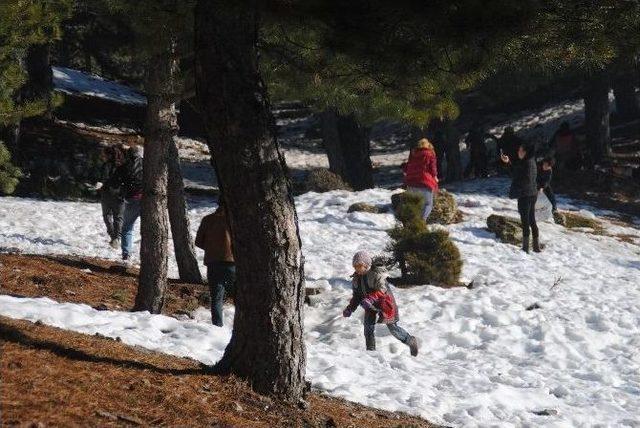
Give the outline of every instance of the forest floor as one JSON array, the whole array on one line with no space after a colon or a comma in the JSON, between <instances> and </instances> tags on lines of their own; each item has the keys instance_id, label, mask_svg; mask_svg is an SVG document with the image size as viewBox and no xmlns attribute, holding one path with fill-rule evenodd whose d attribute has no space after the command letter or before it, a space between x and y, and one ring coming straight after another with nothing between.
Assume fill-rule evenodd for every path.
<instances>
[{"instance_id":1,"label":"forest floor","mask_svg":"<svg viewBox=\"0 0 640 428\"><path fill-rule=\"evenodd\" d=\"M26 321L0 317L1 373L0 402L3 426L179 426L309 426L428 427L433 426L425 420L398 412L387 412L314 393L309 394L306 408L281 403L252 392L247 384L233 377L207 374L205 366L194 360L179 358L127 345L99 335L85 335ZM94 259L40 257L42 256L0 255L1 294L48 297L60 301L84 303L97 308L126 309L133 305L136 283L135 272L113 267L111 262ZM206 291L205 287L171 282L165 313L174 314L190 310L195 298Z\"/></svg>"}]
</instances>

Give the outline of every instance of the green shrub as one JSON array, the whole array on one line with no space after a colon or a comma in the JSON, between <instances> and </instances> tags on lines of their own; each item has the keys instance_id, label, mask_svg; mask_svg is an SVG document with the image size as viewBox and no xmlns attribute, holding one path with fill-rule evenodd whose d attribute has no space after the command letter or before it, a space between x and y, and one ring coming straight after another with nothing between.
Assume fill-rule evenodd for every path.
<instances>
[{"instance_id":1,"label":"green shrub","mask_svg":"<svg viewBox=\"0 0 640 428\"><path fill-rule=\"evenodd\" d=\"M380 207L363 202L359 202L353 204L349 207L347 212L349 213L354 212L365 212L378 214L383 212L383 211Z\"/></svg>"},{"instance_id":2,"label":"green shrub","mask_svg":"<svg viewBox=\"0 0 640 428\"><path fill-rule=\"evenodd\" d=\"M402 275L398 284L430 284L442 286L458 286L462 267L462 259L459 251L446 230L430 230L422 218L422 211L423 199L421 195L410 192L392 195L392 203L396 217L402 224L388 232L392 240L389 249L392 253L395 262L399 264Z\"/></svg>"},{"instance_id":3,"label":"green shrub","mask_svg":"<svg viewBox=\"0 0 640 428\"><path fill-rule=\"evenodd\" d=\"M461 221L461 214L458 209L456 201L452 194L443 189L441 189L435 196L433 209L427 220L428 223L433 224L439 224L446 225Z\"/></svg>"},{"instance_id":4,"label":"green shrub","mask_svg":"<svg viewBox=\"0 0 640 428\"><path fill-rule=\"evenodd\" d=\"M12 194L15 190L20 180L23 175L20 169L11 163L11 154L4 144L5 143L0 142L0 193L6 195Z\"/></svg>"},{"instance_id":5,"label":"green shrub","mask_svg":"<svg viewBox=\"0 0 640 428\"><path fill-rule=\"evenodd\" d=\"M487 220L487 226L489 230L496 235L501 242L502 242L519 246L522 242L522 233L521 224L519 220L512 218L493 214L489 216Z\"/></svg>"},{"instance_id":6,"label":"green shrub","mask_svg":"<svg viewBox=\"0 0 640 428\"><path fill-rule=\"evenodd\" d=\"M309 172L302 183L298 186L300 193L309 192L313 191L314 192L322 193L335 190L347 190L351 191L353 190L348 184L343 181L341 177L324 168L318 168L310 171Z\"/></svg>"},{"instance_id":7,"label":"green shrub","mask_svg":"<svg viewBox=\"0 0 640 428\"><path fill-rule=\"evenodd\" d=\"M457 204L452 194L443 189L436 193L434 200L434 207L427 220L427 224L439 224L446 225L462 221L462 214L458 209ZM392 195L392 205L397 217L404 225L408 217L412 219L416 216L421 219L422 209L424 202L423 196L417 193L409 192L404 192Z\"/></svg>"},{"instance_id":8,"label":"green shrub","mask_svg":"<svg viewBox=\"0 0 640 428\"><path fill-rule=\"evenodd\" d=\"M419 233L411 233L406 229L401 227L391 230L390 235L394 241L391 245L392 253L399 264L402 275L402 282L406 284L430 284L442 286L455 286L459 285L462 266L462 259L458 249L446 230L437 230L433 231L425 230Z\"/></svg>"},{"instance_id":9,"label":"green shrub","mask_svg":"<svg viewBox=\"0 0 640 428\"><path fill-rule=\"evenodd\" d=\"M565 211L559 214L564 217L563 225L568 228L590 228L596 231L602 231L603 229L601 223L597 220L583 216L577 213Z\"/></svg>"},{"instance_id":10,"label":"green shrub","mask_svg":"<svg viewBox=\"0 0 640 428\"><path fill-rule=\"evenodd\" d=\"M404 192L402 193L392 195L392 204L395 216L401 223L404 228L408 228L418 232L426 230L426 225L422 218L422 212L424 200L421 194L410 192Z\"/></svg>"}]
</instances>

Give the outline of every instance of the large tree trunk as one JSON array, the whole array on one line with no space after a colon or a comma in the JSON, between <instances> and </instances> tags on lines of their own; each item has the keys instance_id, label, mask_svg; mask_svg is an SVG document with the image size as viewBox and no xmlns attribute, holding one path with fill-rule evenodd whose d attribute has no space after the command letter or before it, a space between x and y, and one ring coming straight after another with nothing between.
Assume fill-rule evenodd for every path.
<instances>
[{"instance_id":1,"label":"large tree trunk","mask_svg":"<svg viewBox=\"0 0 640 428\"><path fill-rule=\"evenodd\" d=\"M38 100L44 100L47 107L46 115L51 114L51 92L53 89L53 77L50 62L50 47L48 43L46 44L32 45L29 49L24 63L28 78L26 83L22 91L22 98L29 101Z\"/></svg>"},{"instance_id":2,"label":"large tree trunk","mask_svg":"<svg viewBox=\"0 0 640 428\"><path fill-rule=\"evenodd\" d=\"M152 313L160 313L163 307L167 283L168 241L167 189L168 173L167 162L169 146L177 132L177 116L174 101L175 94L174 83L176 68L176 63L170 50L153 56L148 67L147 79L145 87L148 101L145 125L145 153L143 166L143 196L141 208L141 266L134 310L146 310Z\"/></svg>"},{"instance_id":3,"label":"large tree trunk","mask_svg":"<svg viewBox=\"0 0 640 428\"><path fill-rule=\"evenodd\" d=\"M629 121L640 117L640 97L635 88L638 86L638 79L635 73L618 77L614 82L613 87L615 99L617 115L621 121Z\"/></svg>"},{"instance_id":4,"label":"large tree trunk","mask_svg":"<svg viewBox=\"0 0 640 428\"><path fill-rule=\"evenodd\" d=\"M589 146L593 162L598 163L606 156L609 151L610 143L610 123L609 100L608 96L610 87L609 78L604 72L591 77L587 83L584 99L585 105L585 122L587 142Z\"/></svg>"},{"instance_id":5,"label":"large tree trunk","mask_svg":"<svg viewBox=\"0 0 640 428\"><path fill-rule=\"evenodd\" d=\"M335 108L327 108L322 115L322 139L328 157L330 170L341 177L356 190L362 190L373 187L373 175L370 151L369 129L360 125L353 114L347 116L339 115Z\"/></svg>"},{"instance_id":6,"label":"large tree trunk","mask_svg":"<svg viewBox=\"0 0 640 428\"><path fill-rule=\"evenodd\" d=\"M188 217L184 191L184 184L179 161L179 155L175 140L171 140L168 149L168 210L175 255L178 267L179 276L182 281L190 283L202 283L202 278L197 260L194 246L190 230L190 222Z\"/></svg>"},{"instance_id":7,"label":"large tree trunk","mask_svg":"<svg viewBox=\"0 0 640 428\"><path fill-rule=\"evenodd\" d=\"M233 238L237 277L233 334L222 359L216 366L221 373L234 373L249 380L255 390L261 393L274 394L285 400L298 400L304 395L305 349L303 333L304 272L297 218L284 161L274 135L274 122L258 67L257 41L259 24L259 13L255 2L214 0L200 0L196 8L196 89L207 129L210 148L218 169L217 173L223 189Z\"/></svg>"}]
</instances>

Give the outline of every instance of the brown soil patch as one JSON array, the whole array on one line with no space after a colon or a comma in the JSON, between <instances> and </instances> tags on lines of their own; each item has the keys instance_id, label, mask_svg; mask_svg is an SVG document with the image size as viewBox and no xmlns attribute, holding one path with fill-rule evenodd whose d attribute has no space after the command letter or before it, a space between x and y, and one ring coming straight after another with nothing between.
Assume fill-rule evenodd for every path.
<instances>
[{"instance_id":1,"label":"brown soil patch","mask_svg":"<svg viewBox=\"0 0 640 428\"><path fill-rule=\"evenodd\" d=\"M14 254L0 254L0 293L28 297L48 297L57 301L76 303L84 303L96 308L112 310L128 310L133 307L137 286L137 269L127 269L115 262L106 260L74 257L34 256ZM200 306L209 307L209 293L207 285L189 284L171 281L169 287L163 312L168 315L179 313L187 313Z\"/></svg>"},{"instance_id":2,"label":"brown soil patch","mask_svg":"<svg viewBox=\"0 0 640 428\"><path fill-rule=\"evenodd\" d=\"M137 349L112 340L70 332L42 325L0 317L0 344L1 366L0 405L3 426L230 426L273 427L277 426L348 427L431 427L427 421L399 413L384 412L314 393L308 396L307 408L281 403L252 392L248 385L232 377L224 377L207 374L199 364L193 361Z\"/></svg>"}]
</instances>

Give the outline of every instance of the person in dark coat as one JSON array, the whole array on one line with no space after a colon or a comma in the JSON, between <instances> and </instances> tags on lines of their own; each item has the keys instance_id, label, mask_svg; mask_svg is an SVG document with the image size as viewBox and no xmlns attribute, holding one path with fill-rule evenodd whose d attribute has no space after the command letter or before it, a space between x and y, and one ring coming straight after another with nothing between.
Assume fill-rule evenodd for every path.
<instances>
[{"instance_id":1,"label":"person in dark coat","mask_svg":"<svg viewBox=\"0 0 640 428\"><path fill-rule=\"evenodd\" d=\"M211 295L211 312L213 325L223 327L223 305L225 294L233 292L236 277L235 262L233 254L231 234L222 199L219 199L219 205L215 212L204 217L198 229L195 240L195 245L205 251L204 263L207 267L207 277Z\"/></svg>"},{"instance_id":2,"label":"person in dark coat","mask_svg":"<svg viewBox=\"0 0 640 428\"><path fill-rule=\"evenodd\" d=\"M343 312L343 317L350 317L355 310L361 305L365 311L364 328L366 348L370 352L376 349L375 340L375 323L381 323L386 324L389 331L394 337L409 347L412 356L418 356L418 343L416 338L408 333L398 325L399 317L397 305L394 297L386 282L386 272L382 266L374 265L372 257L365 251L358 251L353 258L353 266L355 271L352 277L352 290L353 294L349 304Z\"/></svg>"},{"instance_id":3,"label":"person in dark coat","mask_svg":"<svg viewBox=\"0 0 640 428\"><path fill-rule=\"evenodd\" d=\"M121 169L119 176L123 191L125 201L125 205L123 217L123 224L121 234L121 247L123 260L129 260L133 245L133 230L136 222L140 215L143 186L143 150L142 146L134 146L128 150L126 162Z\"/></svg>"},{"instance_id":4,"label":"person in dark coat","mask_svg":"<svg viewBox=\"0 0 640 428\"><path fill-rule=\"evenodd\" d=\"M121 183L119 177L119 168L124 164L124 153L118 146L112 146L105 149L103 153L105 162L103 166L102 175L104 182L100 190L101 203L103 218L110 240L110 245L114 248L120 247L120 236L122 228L124 209L124 200L122 196Z\"/></svg>"},{"instance_id":5,"label":"person in dark coat","mask_svg":"<svg viewBox=\"0 0 640 428\"><path fill-rule=\"evenodd\" d=\"M513 160L507 155L503 153L501 157L502 162L511 166L512 176L512 181L509 196L518 201L518 210L520 215L523 235L523 243L522 248L525 252L529 253L529 248L530 234L533 238L533 250L540 253L539 236L539 232L535 217L535 206L537 199L538 188L537 187L537 166L535 160L535 150L529 145L523 144L519 146L517 153L517 158Z\"/></svg>"},{"instance_id":6,"label":"person in dark coat","mask_svg":"<svg viewBox=\"0 0 640 428\"><path fill-rule=\"evenodd\" d=\"M464 172L464 177L466 178L470 177L473 172L476 178L484 178L488 176L488 161L487 148L485 142L487 134L480 123L476 122L472 126L465 141L466 144L470 151L470 160Z\"/></svg>"},{"instance_id":7,"label":"person in dark coat","mask_svg":"<svg viewBox=\"0 0 640 428\"><path fill-rule=\"evenodd\" d=\"M580 168L582 162L580 148L577 142L576 136L569 123L565 121L560 126L553 136L549 144L550 148L549 155L554 156L558 163L560 169L565 169L576 170Z\"/></svg>"},{"instance_id":8,"label":"person in dark coat","mask_svg":"<svg viewBox=\"0 0 640 428\"><path fill-rule=\"evenodd\" d=\"M553 190L551 184L553 173L554 159L550 157L545 157L540 164L537 175L537 186L540 192L542 190L552 204L552 212L556 213L557 207L556 198Z\"/></svg>"},{"instance_id":9,"label":"person in dark coat","mask_svg":"<svg viewBox=\"0 0 640 428\"><path fill-rule=\"evenodd\" d=\"M523 143L524 145L524 140L518 136L515 132L513 127L506 127L501 137L497 141L497 148L501 157L503 153L511 159L517 159L517 154L518 149ZM508 174L508 164L503 167L498 169L498 173L502 175Z\"/></svg>"}]
</instances>

